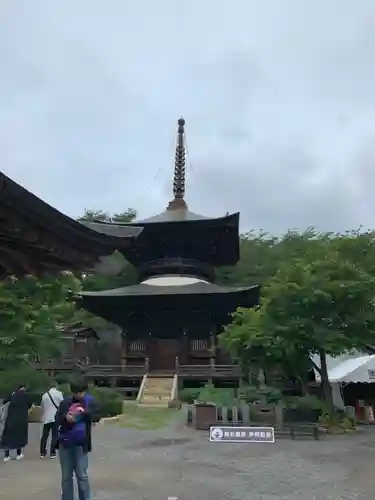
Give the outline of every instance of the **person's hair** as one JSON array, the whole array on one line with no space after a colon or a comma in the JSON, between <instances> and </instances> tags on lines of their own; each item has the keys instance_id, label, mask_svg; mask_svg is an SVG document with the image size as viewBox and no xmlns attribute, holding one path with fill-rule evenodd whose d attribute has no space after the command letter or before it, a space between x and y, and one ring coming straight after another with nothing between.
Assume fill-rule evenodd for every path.
<instances>
[{"instance_id":1,"label":"person's hair","mask_svg":"<svg viewBox=\"0 0 375 500\"><path fill-rule=\"evenodd\" d=\"M18 390L26 389L26 384L22 384L24 383L18 385Z\"/></svg>"},{"instance_id":2,"label":"person's hair","mask_svg":"<svg viewBox=\"0 0 375 500\"><path fill-rule=\"evenodd\" d=\"M73 394L76 394L84 392L88 389L88 384L86 380L82 379L76 379L78 380L71 381L70 384L70 389Z\"/></svg>"}]
</instances>

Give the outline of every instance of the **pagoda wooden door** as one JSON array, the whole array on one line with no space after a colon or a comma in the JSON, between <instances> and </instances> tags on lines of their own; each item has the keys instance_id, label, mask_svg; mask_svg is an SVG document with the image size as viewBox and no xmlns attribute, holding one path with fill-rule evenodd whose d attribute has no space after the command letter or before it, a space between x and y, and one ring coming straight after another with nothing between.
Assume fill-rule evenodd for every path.
<instances>
[{"instance_id":1,"label":"pagoda wooden door","mask_svg":"<svg viewBox=\"0 0 375 500\"><path fill-rule=\"evenodd\" d=\"M152 348L150 349L149 358L150 371L171 371L175 369L175 365L176 359L179 355L179 339L159 338L154 338L152 342Z\"/></svg>"}]
</instances>

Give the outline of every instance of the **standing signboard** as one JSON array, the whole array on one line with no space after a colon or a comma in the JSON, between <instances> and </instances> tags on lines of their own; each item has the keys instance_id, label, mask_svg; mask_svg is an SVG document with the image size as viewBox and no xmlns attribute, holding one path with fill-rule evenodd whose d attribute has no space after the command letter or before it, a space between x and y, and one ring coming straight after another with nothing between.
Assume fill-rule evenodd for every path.
<instances>
[{"instance_id":1,"label":"standing signboard","mask_svg":"<svg viewBox=\"0 0 375 500\"><path fill-rule=\"evenodd\" d=\"M215 442L258 443L275 443L275 433L273 427L260 427L246 426L248 427L241 426L237 427L231 426L210 426L210 434L209 438L210 442Z\"/></svg>"}]
</instances>

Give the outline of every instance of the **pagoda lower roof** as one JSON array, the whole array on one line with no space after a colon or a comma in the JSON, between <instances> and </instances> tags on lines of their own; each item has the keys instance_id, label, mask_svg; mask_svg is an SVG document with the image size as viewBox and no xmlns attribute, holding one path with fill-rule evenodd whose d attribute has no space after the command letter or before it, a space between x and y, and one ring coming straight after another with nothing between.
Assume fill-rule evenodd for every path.
<instances>
[{"instance_id":1,"label":"pagoda lower roof","mask_svg":"<svg viewBox=\"0 0 375 500\"><path fill-rule=\"evenodd\" d=\"M83 298L98 297L112 297L114 298L132 296L159 296L182 295L199 295L251 293L260 294L260 286L256 285L248 287L236 287L222 286L210 283L201 282L183 285L169 285L163 286L157 285L141 284L101 291L82 292L78 295Z\"/></svg>"},{"instance_id":2,"label":"pagoda lower roof","mask_svg":"<svg viewBox=\"0 0 375 500\"><path fill-rule=\"evenodd\" d=\"M142 284L109 290L93 292L82 292L76 297L78 306L113 323L126 328L129 321L133 321L137 315L162 317L165 312L171 309L180 312L182 321L186 321L186 313L189 318L191 312L199 309L203 310L208 314L214 314L219 317L225 317L239 307L250 308L257 306L260 300L260 286L242 287L231 287L201 282L186 285L162 286L146 284Z\"/></svg>"}]
</instances>

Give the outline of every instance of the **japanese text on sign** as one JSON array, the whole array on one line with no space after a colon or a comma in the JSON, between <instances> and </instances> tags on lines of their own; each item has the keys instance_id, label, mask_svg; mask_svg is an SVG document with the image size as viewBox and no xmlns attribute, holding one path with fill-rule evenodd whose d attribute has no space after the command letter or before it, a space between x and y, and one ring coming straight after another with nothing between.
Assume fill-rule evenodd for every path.
<instances>
[{"instance_id":1,"label":"japanese text on sign","mask_svg":"<svg viewBox=\"0 0 375 500\"><path fill-rule=\"evenodd\" d=\"M220 426L214 426L210 428L210 442L241 442L252 443L256 442L271 443L275 442L274 427L242 427Z\"/></svg>"}]
</instances>

